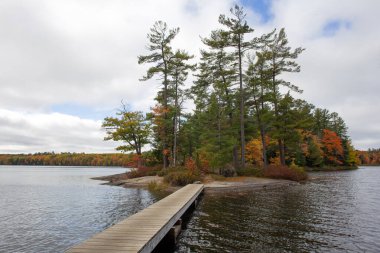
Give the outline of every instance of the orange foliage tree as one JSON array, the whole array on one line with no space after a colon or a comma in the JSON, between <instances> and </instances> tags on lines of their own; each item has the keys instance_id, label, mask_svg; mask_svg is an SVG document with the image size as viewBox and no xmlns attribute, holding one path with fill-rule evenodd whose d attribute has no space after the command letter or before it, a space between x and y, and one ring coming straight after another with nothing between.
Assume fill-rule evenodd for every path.
<instances>
[{"instance_id":1,"label":"orange foliage tree","mask_svg":"<svg viewBox=\"0 0 380 253\"><path fill-rule=\"evenodd\" d=\"M323 135L322 140L321 140L324 153L324 156L326 164L339 165L343 164L342 160L343 160L344 153L341 138L333 131L326 129L323 130Z\"/></svg>"},{"instance_id":2,"label":"orange foliage tree","mask_svg":"<svg viewBox=\"0 0 380 253\"><path fill-rule=\"evenodd\" d=\"M161 105L157 104L156 106L151 108L151 114L153 126L153 131L155 134L155 143L159 145L155 148L157 148L161 150L163 157L164 165L165 169L167 167L169 163L170 149L168 146L168 135L167 137L168 127L167 116L170 110L168 107L165 107Z\"/></svg>"}]
</instances>

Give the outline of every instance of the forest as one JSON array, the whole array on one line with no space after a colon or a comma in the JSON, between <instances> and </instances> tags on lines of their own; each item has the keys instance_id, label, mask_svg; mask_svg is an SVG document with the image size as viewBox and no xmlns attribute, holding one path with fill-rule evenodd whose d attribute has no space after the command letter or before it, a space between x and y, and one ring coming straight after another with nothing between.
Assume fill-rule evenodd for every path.
<instances>
[{"instance_id":1,"label":"forest","mask_svg":"<svg viewBox=\"0 0 380 253\"><path fill-rule=\"evenodd\" d=\"M32 165L39 166L43 165L48 166L108 166L131 167L135 167L139 157L132 153L126 154L115 153L109 154L95 154L75 153L65 152L61 153L47 152L42 153L26 154L0 154L0 165ZM370 149L367 151L361 151L357 150L359 161L358 165L367 165L380 166L380 149ZM148 152L143 152L141 158L145 163L145 165L150 166L156 165L159 161L156 157L157 155L150 151Z\"/></svg>"},{"instance_id":2,"label":"forest","mask_svg":"<svg viewBox=\"0 0 380 253\"><path fill-rule=\"evenodd\" d=\"M95 154L73 153L65 153L43 152L45 153L25 154L0 154L0 165L33 165L38 166L42 165L57 166L120 166L129 167L134 164L133 160L133 156L128 154Z\"/></svg>"},{"instance_id":3,"label":"forest","mask_svg":"<svg viewBox=\"0 0 380 253\"><path fill-rule=\"evenodd\" d=\"M369 149L366 151L357 151L359 158L360 163L361 165L374 166L379 166L380 164L380 148L376 149Z\"/></svg>"},{"instance_id":4,"label":"forest","mask_svg":"<svg viewBox=\"0 0 380 253\"><path fill-rule=\"evenodd\" d=\"M291 48L284 28L272 30L268 33L255 36L253 28L249 26L243 7L234 6L228 15L219 15L220 28L210 32L208 36L201 39L204 47L200 52L201 57L198 62L184 49L174 49L172 45L181 29L171 28L163 21L157 21L152 27L147 35L148 41L146 54L138 56L138 63L146 67L146 73L139 81L154 80L160 88L155 98L155 105L149 113L127 110L124 104L116 116L104 118L103 126L107 131L106 140L123 141L125 145L119 146L117 150L134 153L138 156L142 155L144 147L147 143L164 169L189 164L195 164L197 168L206 171L215 171L228 168L238 171L250 167L265 168L269 166L291 166L315 168L341 166L354 167L360 163L358 154L352 145L344 120L336 113L323 108L319 108L300 98L302 91L296 83L291 83L286 77L297 74L301 69L297 59L305 49L301 47ZM184 107L189 103L193 103L195 108L190 112ZM145 162L141 158L140 167Z\"/></svg>"}]
</instances>

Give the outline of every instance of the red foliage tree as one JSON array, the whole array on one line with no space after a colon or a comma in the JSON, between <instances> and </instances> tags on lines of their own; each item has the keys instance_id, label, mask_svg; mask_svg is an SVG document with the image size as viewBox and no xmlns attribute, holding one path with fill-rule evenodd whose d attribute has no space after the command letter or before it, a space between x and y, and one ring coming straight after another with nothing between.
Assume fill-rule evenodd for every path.
<instances>
[{"instance_id":1,"label":"red foliage tree","mask_svg":"<svg viewBox=\"0 0 380 253\"><path fill-rule=\"evenodd\" d=\"M344 164L343 163L343 159L344 153L341 138L333 131L324 128L323 132L323 136L321 141L323 146L324 156L325 160L327 164L338 165Z\"/></svg>"}]
</instances>

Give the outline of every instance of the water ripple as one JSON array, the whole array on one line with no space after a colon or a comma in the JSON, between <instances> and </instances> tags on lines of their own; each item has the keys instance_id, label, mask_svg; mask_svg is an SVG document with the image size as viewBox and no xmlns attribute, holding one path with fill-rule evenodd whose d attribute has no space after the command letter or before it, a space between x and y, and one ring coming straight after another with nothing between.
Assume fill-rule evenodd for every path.
<instances>
[{"instance_id":1,"label":"water ripple","mask_svg":"<svg viewBox=\"0 0 380 253\"><path fill-rule=\"evenodd\" d=\"M179 244L176 252L321 252L379 252L380 246L380 220L378 214L380 207L380 168L363 168L356 171L320 173L313 174L319 179L302 185L279 189L257 191L246 195L216 196L205 196L188 227L181 235Z\"/></svg>"},{"instance_id":2,"label":"water ripple","mask_svg":"<svg viewBox=\"0 0 380 253\"><path fill-rule=\"evenodd\" d=\"M0 252L19 252L26 253L63 252L70 247L86 239L151 204L155 199L148 191L137 189L127 189L102 185L99 181L91 180L90 177L120 173L126 170L106 168L95 168L23 167L0 166L0 189L1 193L0 204Z\"/></svg>"}]
</instances>

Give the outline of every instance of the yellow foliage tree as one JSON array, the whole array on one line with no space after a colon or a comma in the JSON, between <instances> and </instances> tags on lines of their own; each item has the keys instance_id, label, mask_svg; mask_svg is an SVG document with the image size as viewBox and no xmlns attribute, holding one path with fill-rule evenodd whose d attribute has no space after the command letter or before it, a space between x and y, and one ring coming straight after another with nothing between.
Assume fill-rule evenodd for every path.
<instances>
[{"instance_id":1,"label":"yellow foliage tree","mask_svg":"<svg viewBox=\"0 0 380 253\"><path fill-rule=\"evenodd\" d=\"M256 138L257 139L253 139L246 144L245 150L246 150L245 154L245 158L247 163L251 163L258 166L262 166L263 164L262 149L263 149L262 145L261 140Z\"/></svg>"}]
</instances>

